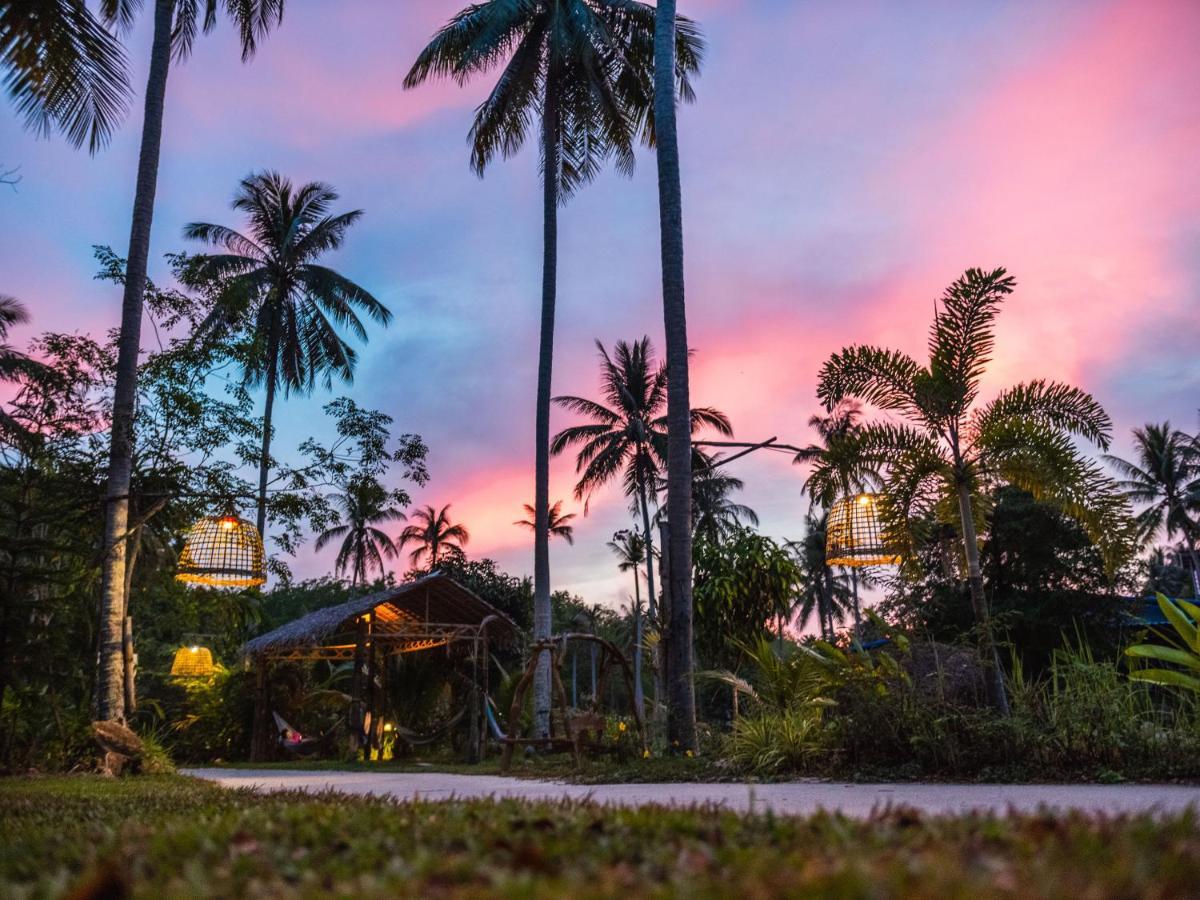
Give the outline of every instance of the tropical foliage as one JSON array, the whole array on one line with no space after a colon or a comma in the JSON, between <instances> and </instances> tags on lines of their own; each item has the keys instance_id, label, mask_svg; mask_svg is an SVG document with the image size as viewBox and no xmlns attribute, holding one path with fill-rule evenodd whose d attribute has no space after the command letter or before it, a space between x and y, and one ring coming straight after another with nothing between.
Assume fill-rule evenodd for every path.
<instances>
[{"instance_id":1,"label":"tropical foliage","mask_svg":"<svg viewBox=\"0 0 1200 900\"><path fill-rule=\"evenodd\" d=\"M409 557L410 564L416 569L423 564L434 570L449 551L461 551L469 541L470 536L466 526L451 521L449 517L450 503L439 509L429 505L419 508L411 516L412 523L401 531L395 543L398 552L413 544Z\"/></svg>"},{"instance_id":2,"label":"tropical foliage","mask_svg":"<svg viewBox=\"0 0 1200 900\"><path fill-rule=\"evenodd\" d=\"M1158 606L1174 631L1174 645L1148 644L1139 644L1128 647L1125 652L1129 657L1172 664L1177 668L1138 668L1131 673L1131 678L1156 684L1180 687L1195 693L1200 693L1200 606L1183 600L1172 600L1159 593L1157 597Z\"/></svg>"},{"instance_id":3,"label":"tropical foliage","mask_svg":"<svg viewBox=\"0 0 1200 900\"><path fill-rule=\"evenodd\" d=\"M1082 523L1112 572L1132 554L1128 505L1114 483L1072 443L1075 435L1108 448L1112 421L1089 393L1065 384L1038 379L1006 389L988 403L978 404L982 377L993 352L995 320L1004 299L1015 289L1015 280L1001 268L988 272L970 268L941 295L929 339L929 364L923 366L901 351L855 345L832 355L821 369L817 394L829 409L854 397L901 418L900 422L869 422L846 438L857 459L886 470L882 503L893 545L910 560L915 557L922 523L941 522L958 527L964 549L970 595L985 660L992 667L991 696L998 708L1006 705L979 560L978 531L987 526L987 486L1010 483L1059 508Z\"/></svg>"}]
</instances>

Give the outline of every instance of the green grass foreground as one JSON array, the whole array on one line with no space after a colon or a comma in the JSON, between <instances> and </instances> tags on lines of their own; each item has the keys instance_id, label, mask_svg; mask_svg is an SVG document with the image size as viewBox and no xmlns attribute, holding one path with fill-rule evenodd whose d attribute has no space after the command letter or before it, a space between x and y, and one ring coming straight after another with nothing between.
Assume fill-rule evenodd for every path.
<instances>
[{"instance_id":1,"label":"green grass foreground","mask_svg":"<svg viewBox=\"0 0 1200 900\"><path fill-rule=\"evenodd\" d=\"M0 781L0 897L102 896L189 897L342 895L346 896L765 896L807 893L843 897L1192 897L1200 878L1200 833L1196 816L1107 818L1030 816L933 818L896 810L862 822L824 814L806 818L737 815L715 810L607 809L586 803L530 804L521 802L409 803L337 795L261 794L226 790L178 775L107 780L82 776Z\"/></svg>"}]
</instances>

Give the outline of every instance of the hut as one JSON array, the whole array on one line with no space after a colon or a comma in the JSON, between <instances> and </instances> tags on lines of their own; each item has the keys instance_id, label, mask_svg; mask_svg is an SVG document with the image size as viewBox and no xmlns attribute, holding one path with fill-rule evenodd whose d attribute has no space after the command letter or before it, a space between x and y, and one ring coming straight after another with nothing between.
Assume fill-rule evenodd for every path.
<instances>
[{"instance_id":1,"label":"hut","mask_svg":"<svg viewBox=\"0 0 1200 900\"><path fill-rule=\"evenodd\" d=\"M486 702L489 643L516 641L519 629L509 617L449 576L437 571L416 580L317 610L247 642L241 650L256 674L255 712L252 760L266 759L272 752L272 711L267 708L267 686L272 664L281 661L354 661L348 719L351 745L356 748L378 748L382 726L378 710L382 698L377 687L377 669L391 656L446 647L448 652L460 651L472 661L474 689L471 701L471 756L482 754L486 729Z\"/></svg>"}]
</instances>

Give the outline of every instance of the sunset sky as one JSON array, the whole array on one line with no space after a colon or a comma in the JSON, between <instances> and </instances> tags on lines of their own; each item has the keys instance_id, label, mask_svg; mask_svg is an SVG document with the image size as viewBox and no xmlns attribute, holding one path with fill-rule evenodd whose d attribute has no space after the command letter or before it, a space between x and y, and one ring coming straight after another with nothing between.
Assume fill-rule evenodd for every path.
<instances>
[{"instance_id":1,"label":"sunset sky","mask_svg":"<svg viewBox=\"0 0 1200 900\"><path fill-rule=\"evenodd\" d=\"M989 390L1029 377L1059 378L1091 390L1113 416L1122 453L1130 426L1165 418L1194 429L1200 400L1200 2L797 2L793 0L680 0L680 11L700 21L709 44L697 100L680 118L693 401L727 411L740 439L807 443L819 365L849 342L881 343L922 356L934 299L964 268L1006 266L1020 284L1001 317ZM512 524L533 496L533 412L541 254L541 216L536 147L495 165L481 181L468 170L466 133L491 79L402 91L401 80L421 46L458 5L438 0L328 2L290 0L283 27L243 66L229 26L198 42L193 58L171 73L150 276L164 278L163 252L188 248L180 229L191 220L239 224L227 204L240 177L270 167L297 181L324 180L341 191L341 208L367 212L331 264L375 293L396 315L389 330L373 329L353 385L287 402L277 422L280 453L324 426L319 407L341 393L395 416L397 431L419 431L430 445L431 482L414 496L418 503L446 504L471 531L470 555L490 555L515 574L532 571L532 537ZM20 167L20 189L0 198L0 291L25 300L35 321L15 335L18 344L42 330L103 332L119 322L120 290L94 281L93 243L126 251L150 33L147 14L128 41L140 96L112 146L94 157L24 131L10 103L0 115L0 163ZM648 336L662 349L654 157L643 151L632 180L607 172L561 212L555 393L596 395L594 343ZM604 543L630 520L617 489L596 497L573 546L552 546L553 583L593 602L619 604L631 588ZM732 465L768 535L799 538L805 507L801 471L783 455L757 454ZM575 511L572 461L554 461L551 496ZM305 552L292 566L303 577L328 572L333 555ZM554 429L573 421L556 410Z\"/></svg>"}]
</instances>

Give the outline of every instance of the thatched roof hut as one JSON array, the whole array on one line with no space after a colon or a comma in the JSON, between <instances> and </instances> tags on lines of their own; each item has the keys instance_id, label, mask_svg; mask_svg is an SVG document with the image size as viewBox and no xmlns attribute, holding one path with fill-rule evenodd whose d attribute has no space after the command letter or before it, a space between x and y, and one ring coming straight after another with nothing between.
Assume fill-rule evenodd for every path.
<instances>
[{"instance_id":1,"label":"thatched roof hut","mask_svg":"<svg viewBox=\"0 0 1200 900\"><path fill-rule=\"evenodd\" d=\"M272 659L350 659L354 657L361 622L369 619L369 641L388 655L434 648L464 641L511 642L518 636L518 628L510 618L448 575L436 571L419 579L315 611L249 641L241 649L242 654L253 660Z\"/></svg>"}]
</instances>

